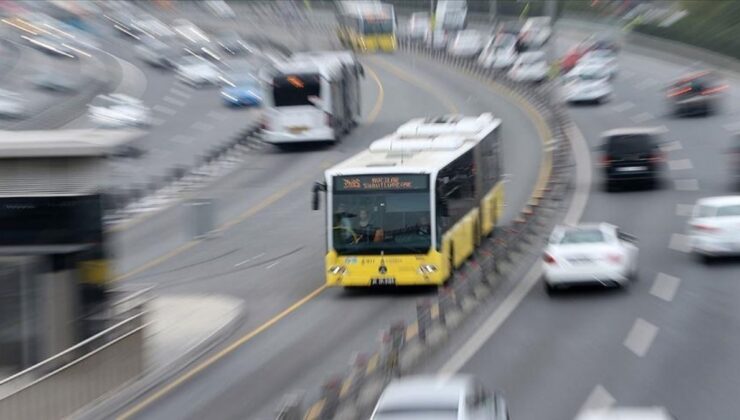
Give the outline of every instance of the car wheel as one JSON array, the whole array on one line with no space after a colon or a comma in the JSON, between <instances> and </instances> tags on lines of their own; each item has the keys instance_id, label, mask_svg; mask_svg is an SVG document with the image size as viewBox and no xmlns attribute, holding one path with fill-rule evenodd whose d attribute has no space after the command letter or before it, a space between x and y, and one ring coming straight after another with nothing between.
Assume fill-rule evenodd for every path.
<instances>
[{"instance_id":1,"label":"car wheel","mask_svg":"<svg viewBox=\"0 0 740 420\"><path fill-rule=\"evenodd\" d=\"M546 281L543 281L544 286L546 294L549 296L553 296L557 291L557 287L551 284Z\"/></svg>"}]
</instances>

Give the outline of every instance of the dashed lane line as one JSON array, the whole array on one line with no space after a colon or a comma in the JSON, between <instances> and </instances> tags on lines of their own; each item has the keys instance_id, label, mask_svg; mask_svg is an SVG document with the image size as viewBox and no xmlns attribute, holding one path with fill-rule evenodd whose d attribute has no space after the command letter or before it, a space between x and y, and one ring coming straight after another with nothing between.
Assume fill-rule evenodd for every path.
<instances>
[{"instance_id":1,"label":"dashed lane line","mask_svg":"<svg viewBox=\"0 0 740 420\"><path fill-rule=\"evenodd\" d=\"M176 115L177 111L171 108L165 106L159 105L155 105L152 109L157 112L158 112L171 116Z\"/></svg>"},{"instance_id":2,"label":"dashed lane line","mask_svg":"<svg viewBox=\"0 0 740 420\"><path fill-rule=\"evenodd\" d=\"M659 328L653 324L641 318L637 318L623 343L623 345L639 357L644 357L649 350L658 332Z\"/></svg>"},{"instance_id":3,"label":"dashed lane line","mask_svg":"<svg viewBox=\"0 0 740 420\"><path fill-rule=\"evenodd\" d=\"M698 180L694 179L679 179L674 181L675 189L679 191L697 191L699 188Z\"/></svg>"},{"instance_id":4,"label":"dashed lane line","mask_svg":"<svg viewBox=\"0 0 740 420\"><path fill-rule=\"evenodd\" d=\"M646 112L642 112L644 113L637 114L630 117L631 120L636 123L643 123L654 119L655 117L651 114Z\"/></svg>"},{"instance_id":5,"label":"dashed lane line","mask_svg":"<svg viewBox=\"0 0 740 420\"><path fill-rule=\"evenodd\" d=\"M686 170L693 169L693 167L692 163L690 159L680 159L676 160L669 160L668 162L668 166L670 170Z\"/></svg>"},{"instance_id":6,"label":"dashed lane line","mask_svg":"<svg viewBox=\"0 0 740 420\"><path fill-rule=\"evenodd\" d=\"M609 409L615 404L616 400L601 384L595 386L579 410L579 414L590 410Z\"/></svg>"},{"instance_id":7,"label":"dashed lane line","mask_svg":"<svg viewBox=\"0 0 740 420\"><path fill-rule=\"evenodd\" d=\"M687 253L691 251L690 241L688 235L675 233L671 235L668 247L673 250L681 252Z\"/></svg>"},{"instance_id":8,"label":"dashed lane line","mask_svg":"<svg viewBox=\"0 0 740 420\"><path fill-rule=\"evenodd\" d=\"M625 101L625 102L615 105L611 107L612 110L618 112L623 112L628 110L634 107L636 105L635 104L629 101Z\"/></svg>"},{"instance_id":9,"label":"dashed lane line","mask_svg":"<svg viewBox=\"0 0 740 420\"><path fill-rule=\"evenodd\" d=\"M650 290L650 294L667 302L671 302L674 298L681 281L680 278L663 273L658 273L654 282Z\"/></svg>"},{"instance_id":10,"label":"dashed lane line","mask_svg":"<svg viewBox=\"0 0 740 420\"><path fill-rule=\"evenodd\" d=\"M686 204L678 203L680 204L676 204L676 215L679 216L684 217L688 217L692 215L694 210L694 205L692 204Z\"/></svg>"}]
</instances>

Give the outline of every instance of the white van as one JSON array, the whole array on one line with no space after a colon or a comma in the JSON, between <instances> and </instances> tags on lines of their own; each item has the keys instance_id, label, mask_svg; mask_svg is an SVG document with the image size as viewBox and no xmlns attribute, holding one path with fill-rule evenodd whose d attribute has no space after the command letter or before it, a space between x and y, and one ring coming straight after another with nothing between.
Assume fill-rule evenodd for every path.
<instances>
[{"instance_id":1,"label":"white van","mask_svg":"<svg viewBox=\"0 0 740 420\"><path fill-rule=\"evenodd\" d=\"M446 31L456 31L465 29L467 20L467 1L463 0L438 0L434 18L435 24L435 28L439 28Z\"/></svg>"},{"instance_id":2,"label":"white van","mask_svg":"<svg viewBox=\"0 0 740 420\"><path fill-rule=\"evenodd\" d=\"M347 98L352 94L348 92L348 82L345 77L346 67L339 59L331 57L319 57L313 58L305 57L277 64L275 74L271 77L262 124L263 134L262 139L266 142L278 145L307 142L336 142L354 126L353 113L348 112Z\"/></svg>"}]
</instances>

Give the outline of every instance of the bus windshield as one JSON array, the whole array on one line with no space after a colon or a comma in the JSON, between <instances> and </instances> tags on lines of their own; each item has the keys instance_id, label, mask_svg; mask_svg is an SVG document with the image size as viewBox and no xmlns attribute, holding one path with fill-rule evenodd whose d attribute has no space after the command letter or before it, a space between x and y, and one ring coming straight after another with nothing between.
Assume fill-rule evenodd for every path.
<instances>
[{"instance_id":1,"label":"bus windshield","mask_svg":"<svg viewBox=\"0 0 740 420\"><path fill-rule=\"evenodd\" d=\"M273 79L273 87L272 91L274 104L275 107L313 105L311 98L320 96L320 76L317 74L292 74L278 76Z\"/></svg>"},{"instance_id":2,"label":"bus windshield","mask_svg":"<svg viewBox=\"0 0 740 420\"><path fill-rule=\"evenodd\" d=\"M380 34L393 34L393 19L368 19L363 22L363 34L369 35Z\"/></svg>"},{"instance_id":3,"label":"bus windshield","mask_svg":"<svg viewBox=\"0 0 740 420\"><path fill-rule=\"evenodd\" d=\"M427 175L396 175L386 176L364 175L340 177L335 178L332 213L333 247L339 255L387 254L427 253L431 246L430 199Z\"/></svg>"}]
</instances>

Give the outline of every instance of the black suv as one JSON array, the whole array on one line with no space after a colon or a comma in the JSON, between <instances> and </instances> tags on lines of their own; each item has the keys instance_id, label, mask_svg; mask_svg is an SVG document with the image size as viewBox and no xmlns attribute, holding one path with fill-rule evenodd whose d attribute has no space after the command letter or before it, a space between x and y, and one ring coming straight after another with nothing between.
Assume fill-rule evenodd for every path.
<instances>
[{"instance_id":1,"label":"black suv","mask_svg":"<svg viewBox=\"0 0 740 420\"><path fill-rule=\"evenodd\" d=\"M666 97L672 113L677 116L688 115L708 115L714 112L718 106L723 91L728 87L722 83L718 76L711 72L705 71L687 75L677 80L671 84L667 90Z\"/></svg>"},{"instance_id":2,"label":"black suv","mask_svg":"<svg viewBox=\"0 0 740 420\"><path fill-rule=\"evenodd\" d=\"M659 135L661 131L657 129L641 128L613 129L602 135L604 142L600 149L603 153L601 161L604 169L605 188L608 192L628 183L646 183L650 186L657 187L660 183L664 166L665 158L660 146Z\"/></svg>"}]
</instances>

